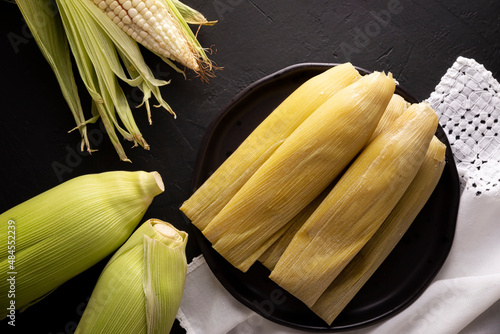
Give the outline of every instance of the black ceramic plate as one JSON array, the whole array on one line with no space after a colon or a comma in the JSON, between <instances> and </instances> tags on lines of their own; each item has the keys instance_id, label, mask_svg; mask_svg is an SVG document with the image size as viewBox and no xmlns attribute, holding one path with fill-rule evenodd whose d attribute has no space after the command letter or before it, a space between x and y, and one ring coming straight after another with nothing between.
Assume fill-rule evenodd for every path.
<instances>
[{"instance_id":1,"label":"black ceramic plate","mask_svg":"<svg viewBox=\"0 0 500 334\"><path fill-rule=\"evenodd\" d=\"M258 262L246 273L240 272L221 257L197 229L191 225L191 234L195 236L210 268L221 283L234 297L248 307L270 320L289 327L310 331L329 332L358 328L374 323L397 313L409 305L422 293L438 272L447 256L453 240L459 201L459 183L456 169L448 142L443 130L439 128L436 135L447 145L447 164L441 179L429 201L395 249L330 327L301 302L281 288L268 278L269 271ZM239 145L266 116L297 87L311 77L336 64L300 64L289 67L256 82L243 91L231 101L209 128L199 155L193 178L192 190L197 189ZM411 102L418 101L399 86L396 92ZM368 71L357 69L364 75Z\"/></svg>"}]
</instances>

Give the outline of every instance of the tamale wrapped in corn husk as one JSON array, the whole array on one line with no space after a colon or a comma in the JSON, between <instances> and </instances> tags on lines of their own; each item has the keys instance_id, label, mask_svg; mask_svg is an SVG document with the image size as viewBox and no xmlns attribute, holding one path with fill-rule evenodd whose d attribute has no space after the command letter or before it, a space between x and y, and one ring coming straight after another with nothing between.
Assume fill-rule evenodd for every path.
<instances>
[{"instance_id":1,"label":"tamale wrapped in corn husk","mask_svg":"<svg viewBox=\"0 0 500 334\"><path fill-rule=\"evenodd\" d=\"M267 248L265 252L260 256L259 261L267 268L272 271L280 257L283 253L295 234L319 205L326 196L333 186L333 184L324 191L289 222L285 231L271 246ZM394 94L389 103L367 145L379 134L389 126L393 121L399 117L402 113L410 104L402 97L400 95Z\"/></svg>"},{"instance_id":2,"label":"tamale wrapped in corn husk","mask_svg":"<svg viewBox=\"0 0 500 334\"><path fill-rule=\"evenodd\" d=\"M269 238L286 224L329 185L336 178L367 142L377 125L395 90L395 83L391 75L375 72L365 76L337 93L309 116L281 145L251 177L202 232L221 255L234 266L244 272L256 261L265 250L262 246Z\"/></svg>"},{"instance_id":3,"label":"tamale wrapped in corn husk","mask_svg":"<svg viewBox=\"0 0 500 334\"><path fill-rule=\"evenodd\" d=\"M187 233L178 230L170 224L157 219L149 219L138 228L127 241L113 256L109 261L100 276L76 330L74 334L101 333L119 334L126 333L142 334L151 333L168 333L173 325L182 298L187 268L185 249L188 237Z\"/></svg>"},{"instance_id":4,"label":"tamale wrapped in corn husk","mask_svg":"<svg viewBox=\"0 0 500 334\"><path fill-rule=\"evenodd\" d=\"M431 141L429 148L422 164L414 179L398 203L384 222L373 236L330 285L312 307L312 310L330 325L376 270L395 247L430 197L440 179L446 162L445 157L446 146L435 137Z\"/></svg>"},{"instance_id":5,"label":"tamale wrapped in corn husk","mask_svg":"<svg viewBox=\"0 0 500 334\"><path fill-rule=\"evenodd\" d=\"M311 307L342 270L374 234L397 203L415 176L422 163L430 142L437 128L438 120L436 113L427 103L413 104L388 128L371 142L356 159L333 188L330 193L296 234L271 273L270 278L307 305Z\"/></svg>"},{"instance_id":6,"label":"tamale wrapped in corn husk","mask_svg":"<svg viewBox=\"0 0 500 334\"><path fill-rule=\"evenodd\" d=\"M410 105L404 98L397 94L394 94L390 101L379 122L369 141L370 142L378 135L394 122Z\"/></svg>"},{"instance_id":7,"label":"tamale wrapped in corn husk","mask_svg":"<svg viewBox=\"0 0 500 334\"><path fill-rule=\"evenodd\" d=\"M332 187L330 186L318 196L285 225L285 230L277 232L281 235L268 247L266 249L258 259L266 268L272 271L279 259L294 236L327 195Z\"/></svg>"},{"instance_id":8,"label":"tamale wrapped in corn husk","mask_svg":"<svg viewBox=\"0 0 500 334\"><path fill-rule=\"evenodd\" d=\"M184 202L180 209L198 229L203 230L228 202L241 187L280 145L307 117L330 97L343 88L359 79L361 74L348 62L334 67L308 80L298 88L275 109L245 140L190 198Z\"/></svg>"}]
</instances>

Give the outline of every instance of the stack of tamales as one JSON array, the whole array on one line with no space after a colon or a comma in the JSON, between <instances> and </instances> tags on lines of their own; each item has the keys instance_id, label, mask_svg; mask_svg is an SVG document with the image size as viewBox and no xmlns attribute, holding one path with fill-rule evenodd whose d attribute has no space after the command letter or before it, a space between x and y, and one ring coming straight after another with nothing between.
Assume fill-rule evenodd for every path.
<instances>
[{"instance_id":1,"label":"stack of tamales","mask_svg":"<svg viewBox=\"0 0 500 334\"><path fill-rule=\"evenodd\" d=\"M361 76L350 63L335 67L307 81L274 110L204 184L180 208L221 255L234 266L244 272L258 260L271 270L270 278L304 303L330 325L392 250L432 193L443 171L445 146L434 136L438 122L436 113L427 103L411 104L395 93L395 82L391 74L376 72Z\"/></svg>"}]
</instances>

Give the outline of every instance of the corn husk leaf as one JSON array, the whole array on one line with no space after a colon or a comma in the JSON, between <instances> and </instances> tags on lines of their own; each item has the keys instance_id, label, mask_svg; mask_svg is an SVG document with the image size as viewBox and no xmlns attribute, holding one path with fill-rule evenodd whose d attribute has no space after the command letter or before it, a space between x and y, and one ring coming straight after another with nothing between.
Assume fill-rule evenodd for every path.
<instances>
[{"instance_id":1,"label":"corn husk leaf","mask_svg":"<svg viewBox=\"0 0 500 334\"><path fill-rule=\"evenodd\" d=\"M222 209L243 185L295 129L318 107L339 90L358 79L360 75L349 62L335 67L307 81L281 103L245 140L193 195L183 203L180 209L198 229L203 230Z\"/></svg>"},{"instance_id":2,"label":"corn husk leaf","mask_svg":"<svg viewBox=\"0 0 500 334\"><path fill-rule=\"evenodd\" d=\"M330 285L312 307L312 310L330 325L368 280L397 244L415 219L430 197L439 181L446 163L445 158L446 146L434 137L431 142L423 162L414 179L388 217L373 236Z\"/></svg>"},{"instance_id":3,"label":"corn husk leaf","mask_svg":"<svg viewBox=\"0 0 500 334\"><path fill-rule=\"evenodd\" d=\"M163 192L164 186L158 173L119 171L85 175L72 179L22 203L0 215L0 221L5 222L11 220L15 222L16 230L19 234L16 240L16 307L23 308L49 293L66 281L97 263L118 248L131 235L155 196ZM7 274L9 268L7 247L0 249L0 293L0 305L4 306L8 304L7 293L8 289ZM7 241L7 228L0 230L0 237ZM3 307L0 316L4 319L6 307Z\"/></svg>"},{"instance_id":4,"label":"corn husk leaf","mask_svg":"<svg viewBox=\"0 0 500 334\"><path fill-rule=\"evenodd\" d=\"M145 105L149 121L151 123L151 109L148 100L154 95L159 105L174 115L173 110L164 100L159 88L169 82L156 79L150 69L145 63L137 43L121 29L90 0L55 0L59 13L46 10L52 6L52 2L45 0L40 1L20 0L17 3L33 35L45 57L53 69L63 94L75 118L76 126L82 137L82 148L92 152L87 135L87 125L101 118L112 143L121 160L129 161L121 143L122 138L148 150L149 146L136 125L125 94L121 88L119 80L133 87L138 87L144 94L141 105ZM163 0L179 24L191 45L208 69L212 68L211 62L187 23L209 25L215 23L205 19L201 13L177 1ZM78 70L87 90L92 98L93 117L86 119L82 110L71 65L70 49L74 57ZM180 71L169 59L163 59L176 69Z\"/></svg>"},{"instance_id":5,"label":"corn husk leaf","mask_svg":"<svg viewBox=\"0 0 500 334\"><path fill-rule=\"evenodd\" d=\"M315 198L337 177L368 141L394 92L395 84L391 76L376 72L365 76L335 94L311 114L283 143L241 188L221 211L202 232L219 253L236 268L245 271L253 264L264 251L261 246ZM255 252L260 249L262 253Z\"/></svg>"},{"instance_id":6,"label":"corn husk leaf","mask_svg":"<svg viewBox=\"0 0 500 334\"><path fill-rule=\"evenodd\" d=\"M74 76L70 58L70 52L67 39L64 33L60 17L49 10L53 5L52 1L48 0L31 1L29 0L16 0L16 3L20 10L36 42L45 58L51 67L61 88L61 91L72 113L79 130L82 139L81 146L83 151L86 146L89 152L91 152L89 140L87 134L86 122L79 97L78 91Z\"/></svg>"},{"instance_id":7,"label":"corn husk leaf","mask_svg":"<svg viewBox=\"0 0 500 334\"><path fill-rule=\"evenodd\" d=\"M397 94L394 94L390 101L379 122L369 141L370 142L377 136L393 123L409 106L408 102L404 98Z\"/></svg>"},{"instance_id":8,"label":"corn husk leaf","mask_svg":"<svg viewBox=\"0 0 500 334\"><path fill-rule=\"evenodd\" d=\"M184 19L188 24L201 25L209 25L209 26L213 25L218 22L216 21L208 21L203 14L178 0L172 0L172 2L175 6Z\"/></svg>"},{"instance_id":9,"label":"corn husk leaf","mask_svg":"<svg viewBox=\"0 0 500 334\"><path fill-rule=\"evenodd\" d=\"M314 304L331 283L373 235L397 203L415 176L423 161L425 155L438 124L437 114L426 102L409 107L393 124L371 142L360 154L321 204L296 234L271 273L270 278L310 307Z\"/></svg>"},{"instance_id":10,"label":"corn husk leaf","mask_svg":"<svg viewBox=\"0 0 500 334\"><path fill-rule=\"evenodd\" d=\"M149 146L143 137L135 122L126 97L119 83L118 78L129 85L141 89L144 94L143 102L146 106L150 123L151 123L151 114L148 100L153 94L161 106L173 114L172 110L162 97L158 87L168 84L166 81L155 79L149 68L144 61L136 42L117 26L90 1L80 0L71 1L65 0L57 0L65 28L81 77L94 101L96 107L114 146L122 160L129 161L117 136L115 130L125 139L143 147L149 150ZM126 65L128 75L124 72L121 61Z\"/></svg>"},{"instance_id":11,"label":"corn husk leaf","mask_svg":"<svg viewBox=\"0 0 500 334\"><path fill-rule=\"evenodd\" d=\"M185 15L186 11L190 11L184 7L174 4L173 0L160 0L165 3L166 3L167 7L171 12L179 24L179 29L183 36L185 37L193 51L196 57L200 59L199 64L200 68L197 72L200 77L203 81L208 81L208 77L213 76L212 70L214 66L213 65L211 60L209 59L205 48L202 47L200 43L191 29L188 25L188 23L184 17L183 14ZM216 23L212 21L212 22L207 25L212 25ZM191 17L195 13L191 10ZM165 57L160 57L165 61L166 61Z\"/></svg>"},{"instance_id":12,"label":"corn husk leaf","mask_svg":"<svg viewBox=\"0 0 500 334\"><path fill-rule=\"evenodd\" d=\"M293 218L286 225L284 231L278 231L279 237L260 255L259 260L266 268L272 271L281 256L295 235L331 190L335 181L329 186L323 192L312 201Z\"/></svg>"},{"instance_id":13,"label":"corn husk leaf","mask_svg":"<svg viewBox=\"0 0 500 334\"><path fill-rule=\"evenodd\" d=\"M143 85L153 94L160 105L173 114L172 110L163 99L159 90L159 87L167 85L169 81L160 80L155 78L151 70L145 62L140 50L136 42L114 23L90 1L80 0L76 0L81 7L82 5L91 17L91 20L95 21L105 34L114 44L123 61L126 62L125 66L133 78L140 77Z\"/></svg>"},{"instance_id":14,"label":"corn husk leaf","mask_svg":"<svg viewBox=\"0 0 500 334\"><path fill-rule=\"evenodd\" d=\"M309 204L287 224L288 227L276 241L260 256L259 261L267 268L272 271L279 259L294 236L330 191L337 180L336 180L316 198ZM379 134L387 128L409 105L401 96L394 94L389 103L367 145Z\"/></svg>"},{"instance_id":15,"label":"corn husk leaf","mask_svg":"<svg viewBox=\"0 0 500 334\"><path fill-rule=\"evenodd\" d=\"M140 226L120 249L113 256L107 264L100 276L75 333L168 333L172 326L181 301L184 287L187 266L185 252L188 234L174 228L171 224L155 219L150 219Z\"/></svg>"}]
</instances>

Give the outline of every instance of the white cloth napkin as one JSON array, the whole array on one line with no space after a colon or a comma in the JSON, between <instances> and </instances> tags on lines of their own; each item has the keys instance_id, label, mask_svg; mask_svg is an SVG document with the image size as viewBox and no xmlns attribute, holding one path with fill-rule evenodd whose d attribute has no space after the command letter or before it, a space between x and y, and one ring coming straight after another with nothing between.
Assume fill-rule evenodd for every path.
<instances>
[{"instance_id":1,"label":"white cloth napkin","mask_svg":"<svg viewBox=\"0 0 500 334\"><path fill-rule=\"evenodd\" d=\"M353 331L343 332L350 334L423 333L500 334L500 85L484 67L472 59L459 57L443 77L428 100L439 115L440 123L448 136L460 176L462 192L454 242L446 262L433 282L415 302L403 311L379 324ZM236 301L221 285L210 270L201 255L190 263L184 295L177 317L188 334L255 334L259 333L290 334L301 332L274 323L263 318Z\"/></svg>"}]
</instances>

